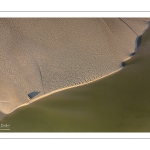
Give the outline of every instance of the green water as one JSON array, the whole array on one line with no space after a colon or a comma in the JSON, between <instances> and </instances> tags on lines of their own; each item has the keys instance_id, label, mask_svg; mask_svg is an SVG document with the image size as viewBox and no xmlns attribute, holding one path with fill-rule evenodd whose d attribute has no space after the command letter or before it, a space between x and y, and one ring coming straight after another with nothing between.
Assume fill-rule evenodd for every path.
<instances>
[{"instance_id":1,"label":"green water","mask_svg":"<svg viewBox=\"0 0 150 150\"><path fill-rule=\"evenodd\" d=\"M5 124L10 124L10 132L150 132L150 28L142 35L142 42L136 53L132 59L128 60L124 68L120 71L114 74L103 79L84 86L74 88L54 94L33 103L27 106L18 109L12 113L6 116L0 123Z\"/></svg>"}]
</instances>

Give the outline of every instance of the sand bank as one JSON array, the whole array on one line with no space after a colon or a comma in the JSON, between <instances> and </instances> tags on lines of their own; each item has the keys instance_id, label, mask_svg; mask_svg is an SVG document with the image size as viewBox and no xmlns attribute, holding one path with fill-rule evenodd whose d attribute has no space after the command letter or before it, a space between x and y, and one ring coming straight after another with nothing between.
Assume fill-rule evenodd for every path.
<instances>
[{"instance_id":1,"label":"sand bank","mask_svg":"<svg viewBox=\"0 0 150 150\"><path fill-rule=\"evenodd\" d=\"M0 33L1 37L0 50L0 82L1 86L0 91L0 111L7 114L21 106L29 104L27 97L28 94L36 91L41 92L30 102L33 102L46 96L66 89L87 84L107 76L121 69L122 67L121 62L128 58L132 52L134 52L136 46L135 42L137 37L141 35L148 25L148 19L141 18L131 19L125 18L121 19L113 18L102 19L97 18L93 19L88 19L81 18L83 19L1 19L0 22L1 28Z\"/></svg>"}]
</instances>

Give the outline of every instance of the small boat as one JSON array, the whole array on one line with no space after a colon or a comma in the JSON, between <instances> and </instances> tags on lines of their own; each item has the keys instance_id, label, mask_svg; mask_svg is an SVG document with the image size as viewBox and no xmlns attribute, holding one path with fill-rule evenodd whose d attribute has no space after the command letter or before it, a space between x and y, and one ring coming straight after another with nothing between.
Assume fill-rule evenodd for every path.
<instances>
[{"instance_id":1,"label":"small boat","mask_svg":"<svg viewBox=\"0 0 150 150\"><path fill-rule=\"evenodd\" d=\"M37 91L34 91L30 93L27 95L27 98L29 101L30 102L32 98L33 98L39 94L41 92Z\"/></svg>"}]
</instances>

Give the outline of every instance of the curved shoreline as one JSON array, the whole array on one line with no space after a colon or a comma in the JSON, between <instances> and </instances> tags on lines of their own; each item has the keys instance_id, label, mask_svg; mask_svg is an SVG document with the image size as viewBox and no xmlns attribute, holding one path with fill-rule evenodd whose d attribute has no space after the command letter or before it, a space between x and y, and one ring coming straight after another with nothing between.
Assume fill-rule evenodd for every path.
<instances>
[{"instance_id":1,"label":"curved shoreline","mask_svg":"<svg viewBox=\"0 0 150 150\"><path fill-rule=\"evenodd\" d=\"M23 104L19 106L12 110L9 114L13 112L14 111L19 108L30 104L36 101L51 95L56 93L59 92L67 90L73 88L83 86L97 81L104 78L116 73L117 72L118 72L124 68L123 66L117 70L110 73L94 80L84 83L72 86L67 87L52 91L53 92L48 93L33 99L29 102ZM132 58L134 56L131 56L122 61L123 62L128 60Z\"/></svg>"},{"instance_id":2,"label":"curved shoreline","mask_svg":"<svg viewBox=\"0 0 150 150\"><path fill-rule=\"evenodd\" d=\"M16 110L16 109L20 108L24 106L26 106L36 101L51 95L56 93L59 92L67 90L73 88L86 85L97 81L104 78L116 73L117 72L118 72L124 68L123 66L117 70L110 73L101 77L88 82L72 86L67 87L52 91L53 92L48 93L33 99L29 102L27 102L19 106L14 109L9 113L7 114L9 114ZM122 61L121 63L126 61L132 58L134 56L131 56L127 58ZM3 113L4 115L8 115L2 112L0 113Z\"/></svg>"},{"instance_id":3,"label":"curved shoreline","mask_svg":"<svg viewBox=\"0 0 150 150\"><path fill-rule=\"evenodd\" d=\"M9 114L13 112L14 111L19 108L30 104L36 101L51 95L57 93L58 92L65 91L65 90L77 87L86 85L97 81L101 79L111 75L121 70L122 70L123 67L122 67L117 70L113 72L111 72L111 73L99 78L85 83L72 86L67 87L52 91L52 92L45 94L34 99L33 99L29 102L23 104L19 106L12 110Z\"/></svg>"},{"instance_id":4,"label":"curved shoreline","mask_svg":"<svg viewBox=\"0 0 150 150\"><path fill-rule=\"evenodd\" d=\"M29 104L41 99L53 94L55 94L55 93L63 91L69 89L76 87L77 87L89 84L104 78L113 74L119 71L123 68L123 66L118 69L110 73L99 78L97 78L91 81L75 85L71 86L70 86L63 88L58 89L51 92L38 97L33 99L29 102L27 102L17 107L8 113L5 113L7 114L3 113L2 111L2 114L6 114L4 115L12 113L14 111L19 108L24 106L29 105ZM146 31L149 26L145 29L143 29L143 33L139 36L136 37L135 41L136 45L135 46L135 50L132 51L134 52L136 51L138 47L137 48L138 42L138 38ZM133 57L133 55L131 56L130 54L129 57L128 57L121 62L119 63L121 64L126 61Z\"/></svg>"}]
</instances>

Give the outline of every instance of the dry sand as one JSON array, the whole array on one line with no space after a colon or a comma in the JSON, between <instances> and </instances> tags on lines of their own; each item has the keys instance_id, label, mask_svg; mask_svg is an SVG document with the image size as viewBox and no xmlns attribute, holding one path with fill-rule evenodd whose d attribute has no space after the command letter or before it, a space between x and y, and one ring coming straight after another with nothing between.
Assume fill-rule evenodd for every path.
<instances>
[{"instance_id":1,"label":"dry sand","mask_svg":"<svg viewBox=\"0 0 150 150\"><path fill-rule=\"evenodd\" d=\"M29 101L27 97L28 94L34 91L41 91L32 101L38 100L44 96L66 89L91 82L106 76L121 69L121 62L129 57L131 53L135 50L136 45L135 42L137 37L141 35L148 25L149 19L140 18L132 19L125 18L121 19L114 18L100 19L93 19L0 19L0 73L0 111L7 114L21 106L29 104Z\"/></svg>"}]
</instances>

